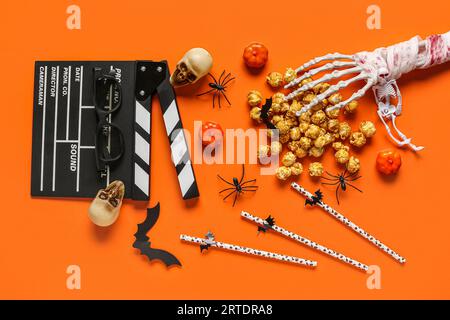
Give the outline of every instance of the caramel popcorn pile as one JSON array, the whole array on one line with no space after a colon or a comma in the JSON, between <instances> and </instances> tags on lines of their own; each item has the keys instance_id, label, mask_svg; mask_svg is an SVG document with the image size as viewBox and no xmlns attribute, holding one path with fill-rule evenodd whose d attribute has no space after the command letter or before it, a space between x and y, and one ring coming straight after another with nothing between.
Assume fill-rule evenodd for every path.
<instances>
[{"instance_id":1,"label":"caramel popcorn pile","mask_svg":"<svg viewBox=\"0 0 450 320\"><path fill-rule=\"evenodd\" d=\"M327 108L342 101L341 93L335 93L315 106L310 110L297 117L296 112L309 103L319 94L324 92L330 87L330 83L322 83L315 86L310 90L304 92L290 102L284 101L284 93L278 92L272 96L272 105L268 113L270 121L278 129L279 139L270 145L260 145L258 151L258 158L262 159L270 155L280 154L281 165L276 171L276 177L281 180L286 180L290 177L300 175L303 171L302 160L308 157L315 159L319 159L330 145L333 149L336 162L345 166L350 173L357 172L360 168L360 160L351 154L349 145L358 148L363 147L371 137L375 136L376 130L375 125L370 121L364 121L360 123L358 130L354 131L348 123L339 119L341 113L339 109L327 112ZM266 79L267 83L273 88L279 88L296 78L295 69L287 68L284 74L277 72L270 72ZM262 123L261 114L262 94L256 90L248 92L247 101L251 107L250 116L256 123ZM316 160L309 165L308 171L309 175L317 177L322 175L324 170L322 163ZM344 114L354 113L357 109L358 101L352 101L342 109ZM311 77L300 82L299 87L312 81ZM269 130L269 136L273 133Z\"/></svg>"}]
</instances>

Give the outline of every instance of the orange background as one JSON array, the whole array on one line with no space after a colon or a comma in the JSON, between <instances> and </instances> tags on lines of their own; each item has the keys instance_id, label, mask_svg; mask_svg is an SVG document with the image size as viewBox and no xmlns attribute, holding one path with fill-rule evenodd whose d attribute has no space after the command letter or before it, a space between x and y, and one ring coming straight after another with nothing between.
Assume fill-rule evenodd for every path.
<instances>
[{"instance_id":1,"label":"orange background","mask_svg":"<svg viewBox=\"0 0 450 320\"><path fill-rule=\"evenodd\" d=\"M160 219L150 234L152 245L170 250L181 260L183 267L167 269L161 262L150 263L131 246L137 223L144 219L146 206L127 201L116 224L105 230L96 229L87 217L88 200L34 199L30 198L30 176L33 88L33 68L35 60L106 60L167 59L172 69L187 49L197 46L206 47L214 57L213 73L218 74L225 68L238 77L228 90L233 106L213 110L210 98L198 99L194 94L208 87L205 80L193 91L183 90L178 99L185 128L192 130L194 120L215 120L225 128L248 128L254 126L247 115L246 94L250 89L260 89L266 97L272 92L264 83L265 72L299 65L312 57L335 51L352 53L398 42L419 34L423 36L449 31L450 3L445 0L435 0L429 8L420 1L375 1L381 7L382 29L371 31L366 28L366 9L373 1L193 1L28 1L5 1L0 12L1 109L0 126L1 152L0 163L2 219L0 226L0 298L147 298L154 299L197 298L201 299L220 298L292 299L307 298L449 298L450 224L448 197L450 150L448 122L450 116L449 65L405 75L399 82L404 99L404 111L399 120L400 128L414 137L414 142L425 145L426 149L418 154L402 149L403 166L395 179L383 179L373 167L378 150L392 146L375 113L376 107L370 91L360 102L360 109L351 121L355 126L362 120L374 120L379 132L360 154L363 178L357 182L365 193L350 191L343 195L339 210L407 258L407 263L402 266L320 210L303 208L304 199L272 176L259 176L259 166L247 165L247 177L257 177L260 188L256 194L242 197L234 208L218 196L218 191L225 186L215 176L219 173L228 179L240 174L240 165L195 165L201 196L195 205L189 207L181 198L158 103L153 106L152 169L150 206L161 202ZM240 219L241 209L263 217L273 214L280 225L366 263L379 265L382 270L382 290L369 290L366 286L366 274L317 252L270 232L257 237L255 225ZM218 240L317 260L320 266L316 270L215 250L200 254L197 246L181 243L178 236L182 233L201 236L211 229ZM241 55L244 47L253 40L262 41L270 50L270 61L261 75L251 75L243 65ZM67 30L66 25L66 7L74 3L81 7L81 30ZM66 285L66 269L71 263L81 267L81 290L67 290ZM319 186L304 173L298 180L311 191ZM329 170L338 172L329 150L322 161ZM336 206L333 189L323 188L329 203Z\"/></svg>"}]
</instances>

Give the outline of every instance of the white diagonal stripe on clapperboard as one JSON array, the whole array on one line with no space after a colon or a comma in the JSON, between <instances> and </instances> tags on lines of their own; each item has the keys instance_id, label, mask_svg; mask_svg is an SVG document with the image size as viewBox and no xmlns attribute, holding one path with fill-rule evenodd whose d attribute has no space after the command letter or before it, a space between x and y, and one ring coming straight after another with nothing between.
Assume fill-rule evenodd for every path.
<instances>
[{"instance_id":1,"label":"white diagonal stripe on clapperboard","mask_svg":"<svg viewBox=\"0 0 450 320\"><path fill-rule=\"evenodd\" d=\"M134 179L134 183L144 194L148 196L149 186L149 174L142 169L136 162L135 164L135 171L134 169L135 174Z\"/></svg>"},{"instance_id":2,"label":"white diagonal stripe on clapperboard","mask_svg":"<svg viewBox=\"0 0 450 320\"><path fill-rule=\"evenodd\" d=\"M140 135L136 132L135 135L135 152L148 166L149 164L149 157L150 147L148 142Z\"/></svg>"},{"instance_id":3,"label":"white diagonal stripe on clapperboard","mask_svg":"<svg viewBox=\"0 0 450 320\"><path fill-rule=\"evenodd\" d=\"M177 124L180 120L177 110L177 108L175 100L173 100L163 115L165 125L167 134L169 136Z\"/></svg>"},{"instance_id":4,"label":"white diagonal stripe on clapperboard","mask_svg":"<svg viewBox=\"0 0 450 320\"><path fill-rule=\"evenodd\" d=\"M150 125L151 121L150 114L137 100L136 102L135 121L139 126L149 134L150 134Z\"/></svg>"}]
</instances>

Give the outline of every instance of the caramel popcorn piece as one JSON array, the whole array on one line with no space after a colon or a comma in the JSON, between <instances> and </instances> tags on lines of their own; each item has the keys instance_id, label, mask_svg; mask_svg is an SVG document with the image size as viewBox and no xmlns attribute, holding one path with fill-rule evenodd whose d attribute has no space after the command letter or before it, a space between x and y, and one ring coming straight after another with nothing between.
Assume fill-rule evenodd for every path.
<instances>
[{"instance_id":1,"label":"caramel popcorn piece","mask_svg":"<svg viewBox=\"0 0 450 320\"><path fill-rule=\"evenodd\" d=\"M272 113L280 113L282 109L282 104L284 100L284 94L280 92L276 92L272 97L272 104L270 109Z\"/></svg>"},{"instance_id":2,"label":"caramel popcorn piece","mask_svg":"<svg viewBox=\"0 0 450 320\"><path fill-rule=\"evenodd\" d=\"M285 102L284 101L281 105L281 112L283 113L287 113L285 112L289 111L290 106L289 103Z\"/></svg>"},{"instance_id":3,"label":"caramel popcorn piece","mask_svg":"<svg viewBox=\"0 0 450 320\"><path fill-rule=\"evenodd\" d=\"M295 70L291 68L287 68L284 74L284 80L287 84L288 83L292 81L296 78L296 74Z\"/></svg>"},{"instance_id":4,"label":"caramel popcorn piece","mask_svg":"<svg viewBox=\"0 0 450 320\"><path fill-rule=\"evenodd\" d=\"M324 104L323 104L320 102L316 104L317 105L312 106L310 110L313 112L315 112L323 109L324 108Z\"/></svg>"},{"instance_id":5,"label":"caramel popcorn piece","mask_svg":"<svg viewBox=\"0 0 450 320\"><path fill-rule=\"evenodd\" d=\"M272 123L275 124L282 120L284 120L284 118L282 116L278 115L274 115L271 120Z\"/></svg>"},{"instance_id":6,"label":"caramel popcorn piece","mask_svg":"<svg viewBox=\"0 0 450 320\"><path fill-rule=\"evenodd\" d=\"M335 93L328 97L328 102L334 105L340 103L342 100L342 96L339 92Z\"/></svg>"},{"instance_id":7,"label":"caramel popcorn piece","mask_svg":"<svg viewBox=\"0 0 450 320\"><path fill-rule=\"evenodd\" d=\"M272 97L272 103L276 103L281 104L284 100L284 94L282 92L279 92L275 93Z\"/></svg>"},{"instance_id":8,"label":"caramel popcorn piece","mask_svg":"<svg viewBox=\"0 0 450 320\"><path fill-rule=\"evenodd\" d=\"M261 115L261 109L258 107L253 107L250 112L250 118L258 122L262 122Z\"/></svg>"},{"instance_id":9,"label":"caramel popcorn piece","mask_svg":"<svg viewBox=\"0 0 450 320\"><path fill-rule=\"evenodd\" d=\"M329 119L327 123L327 129L332 132L335 133L337 133L339 130L339 121L336 119Z\"/></svg>"},{"instance_id":10,"label":"caramel popcorn piece","mask_svg":"<svg viewBox=\"0 0 450 320\"><path fill-rule=\"evenodd\" d=\"M325 133L325 134L319 136L314 142L314 146L318 148L322 148L327 145L334 141L334 136L329 133Z\"/></svg>"},{"instance_id":11,"label":"caramel popcorn piece","mask_svg":"<svg viewBox=\"0 0 450 320\"><path fill-rule=\"evenodd\" d=\"M260 105L261 103L263 98L261 93L259 91L255 90L252 90L248 93L247 97L247 101L250 106L255 107Z\"/></svg>"},{"instance_id":12,"label":"caramel popcorn piece","mask_svg":"<svg viewBox=\"0 0 450 320\"><path fill-rule=\"evenodd\" d=\"M316 95L320 93L323 85L325 84L323 83L319 83L315 85L312 89L312 90Z\"/></svg>"},{"instance_id":13,"label":"caramel popcorn piece","mask_svg":"<svg viewBox=\"0 0 450 320\"><path fill-rule=\"evenodd\" d=\"M275 125L279 131L280 135L283 135L289 133L290 126L289 125L286 120L282 120L276 123L278 124Z\"/></svg>"},{"instance_id":14,"label":"caramel popcorn piece","mask_svg":"<svg viewBox=\"0 0 450 320\"><path fill-rule=\"evenodd\" d=\"M297 126L298 124L298 122L297 117L294 116L287 113L285 117L285 119L287 123L290 127Z\"/></svg>"},{"instance_id":15,"label":"caramel popcorn piece","mask_svg":"<svg viewBox=\"0 0 450 320\"><path fill-rule=\"evenodd\" d=\"M375 125L370 121L362 121L359 127L361 132L366 138L370 138L375 135L376 131Z\"/></svg>"},{"instance_id":16,"label":"caramel popcorn piece","mask_svg":"<svg viewBox=\"0 0 450 320\"><path fill-rule=\"evenodd\" d=\"M333 109L335 110L330 110L328 111L327 109L326 114L329 118L334 119L338 118L340 113L340 109Z\"/></svg>"},{"instance_id":17,"label":"caramel popcorn piece","mask_svg":"<svg viewBox=\"0 0 450 320\"><path fill-rule=\"evenodd\" d=\"M343 140L347 139L350 135L351 133L351 129L350 125L346 122L342 122L340 123L339 124L339 135L342 140Z\"/></svg>"},{"instance_id":18,"label":"caramel popcorn piece","mask_svg":"<svg viewBox=\"0 0 450 320\"><path fill-rule=\"evenodd\" d=\"M299 127L299 129L301 133L305 133L308 129L309 127L309 123L307 122L300 122Z\"/></svg>"},{"instance_id":19,"label":"caramel popcorn piece","mask_svg":"<svg viewBox=\"0 0 450 320\"><path fill-rule=\"evenodd\" d=\"M348 161L346 165L346 167L349 173L354 173L358 171L359 171L360 167L360 160L353 156L351 156Z\"/></svg>"},{"instance_id":20,"label":"caramel popcorn piece","mask_svg":"<svg viewBox=\"0 0 450 320\"><path fill-rule=\"evenodd\" d=\"M313 81L313 79L309 77L310 78L306 78L300 82L299 87L303 86L308 83Z\"/></svg>"},{"instance_id":21,"label":"caramel popcorn piece","mask_svg":"<svg viewBox=\"0 0 450 320\"><path fill-rule=\"evenodd\" d=\"M300 111L302 107L302 105L297 100L293 100L289 108L289 112L293 115L291 116L296 116L296 112Z\"/></svg>"},{"instance_id":22,"label":"caramel popcorn piece","mask_svg":"<svg viewBox=\"0 0 450 320\"><path fill-rule=\"evenodd\" d=\"M276 177L281 180L287 180L291 175L291 169L288 167L282 166L278 168L277 167L276 173Z\"/></svg>"},{"instance_id":23,"label":"caramel popcorn piece","mask_svg":"<svg viewBox=\"0 0 450 320\"><path fill-rule=\"evenodd\" d=\"M290 129L290 139L293 140L299 140L301 136L301 132L299 127L294 127Z\"/></svg>"},{"instance_id":24,"label":"caramel popcorn piece","mask_svg":"<svg viewBox=\"0 0 450 320\"><path fill-rule=\"evenodd\" d=\"M295 152L299 147L299 141L292 141L288 142L288 149L292 151L293 152Z\"/></svg>"},{"instance_id":25,"label":"caramel popcorn piece","mask_svg":"<svg viewBox=\"0 0 450 320\"><path fill-rule=\"evenodd\" d=\"M257 152L258 157L260 160L268 157L269 155L270 150L270 146L266 145L260 145L258 148L258 154Z\"/></svg>"},{"instance_id":26,"label":"caramel popcorn piece","mask_svg":"<svg viewBox=\"0 0 450 320\"><path fill-rule=\"evenodd\" d=\"M315 138L314 145L317 148L323 148L326 144L326 140L325 135L320 135L316 140Z\"/></svg>"},{"instance_id":27,"label":"caramel popcorn piece","mask_svg":"<svg viewBox=\"0 0 450 320\"><path fill-rule=\"evenodd\" d=\"M285 133L287 134L280 135L279 138L279 142L283 144L287 143L288 142L290 138L289 133Z\"/></svg>"},{"instance_id":28,"label":"caramel popcorn piece","mask_svg":"<svg viewBox=\"0 0 450 320\"><path fill-rule=\"evenodd\" d=\"M306 137L301 137L299 141L299 147L300 147L305 150L309 150L312 144L312 140L310 138Z\"/></svg>"},{"instance_id":29,"label":"caramel popcorn piece","mask_svg":"<svg viewBox=\"0 0 450 320\"><path fill-rule=\"evenodd\" d=\"M312 114L311 118L311 122L314 124L319 125L325 122L326 120L326 115L324 111L320 110L319 110Z\"/></svg>"},{"instance_id":30,"label":"caramel popcorn piece","mask_svg":"<svg viewBox=\"0 0 450 320\"><path fill-rule=\"evenodd\" d=\"M311 103L311 102L316 96L316 95L312 93L308 93L304 95L302 100L303 102L303 103L307 104Z\"/></svg>"},{"instance_id":31,"label":"caramel popcorn piece","mask_svg":"<svg viewBox=\"0 0 450 320\"><path fill-rule=\"evenodd\" d=\"M339 142L334 142L332 145L333 149L336 151L340 150L341 149L346 149L344 150L349 151L349 147L345 145L341 142L337 141Z\"/></svg>"},{"instance_id":32,"label":"caramel popcorn piece","mask_svg":"<svg viewBox=\"0 0 450 320\"><path fill-rule=\"evenodd\" d=\"M311 116L312 114L310 110L307 111L302 113L300 113L302 114L298 117L300 122L310 123L311 119Z\"/></svg>"},{"instance_id":33,"label":"caramel popcorn piece","mask_svg":"<svg viewBox=\"0 0 450 320\"><path fill-rule=\"evenodd\" d=\"M277 72L270 72L266 78L267 83L271 86L271 87L276 88L280 87L283 83L283 76L281 73Z\"/></svg>"},{"instance_id":34,"label":"caramel popcorn piece","mask_svg":"<svg viewBox=\"0 0 450 320\"><path fill-rule=\"evenodd\" d=\"M271 141L270 149L271 155L278 155L282 150L282 144L278 141L273 141L272 143Z\"/></svg>"},{"instance_id":35,"label":"caramel popcorn piece","mask_svg":"<svg viewBox=\"0 0 450 320\"><path fill-rule=\"evenodd\" d=\"M349 152L344 148L342 148L335 152L335 158L338 163L343 164L347 163L349 160Z\"/></svg>"},{"instance_id":36,"label":"caramel popcorn piece","mask_svg":"<svg viewBox=\"0 0 450 320\"><path fill-rule=\"evenodd\" d=\"M287 167L289 167L296 162L296 157L294 153L290 151L283 156L282 161L283 165Z\"/></svg>"},{"instance_id":37,"label":"caramel popcorn piece","mask_svg":"<svg viewBox=\"0 0 450 320\"><path fill-rule=\"evenodd\" d=\"M297 162L296 162L290 167L292 175L296 175L296 176L300 175L303 171L303 167L301 163Z\"/></svg>"},{"instance_id":38,"label":"caramel popcorn piece","mask_svg":"<svg viewBox=\"0 0 450 320\"><path fill-rule=\"evenodd\" d=\"M324 82L324 84L323 82L320 89L320 93L322 93L329 89L330 86L332 86L328 83Z\"/></svg>"},{"instance_id":39,"label":"caramel popcorn piece","mask_svg":"<svg viewBox=\"0 0 450 320\"><path fill-rule=\"evenodd\" d=\"M350 104L345 105L344 110L345 113L354 113L356 111L358 104L359 103L355 100L354 100L349 103Z\"/></svg>"},{"instance_id":40,"label":"caramel popcorn piece","mask_svg":"<svg viewBox=\"0 0 450 320\"><path fill-rule=\"evenodd\" d=\"M272 114L280 113L281 111L281 105L280 103L272 102L272 104L269 110L269 113Z\"/></svg>"},{"instance_id":41,"label":"caramel popcorn piece","mask_svg":"<svg viewBox=\"0 0 450 320\"><path fill-rule=\"evenodd\" d=\"M350 137L350 144L351 144L357 147L361 147L366 143L366 139L363 133L362 133L358 131L357 132L353 132Z\"/></svg>"},{"instance_id":42,"label":"caramel popcorn piece","mask_svg":"<svg viewBox=\"0 0 450 320\"><path fill-rule=\"evenodd\" d=\"M316 139L321 133L321 128L316 125L312 124L310 124L305 132L305 136L312 139Z\"/></svg>"},{"instance_id":43,"label":"caramel popcorn piece","mask_svg":"<svg viewBox=\"0 0 450 320\"><path fill-rule=\"evenodd\" d=\"M318 177L322 176L323 172L323 167L322 163L318 162L314 162L309 165L309 175L313 177Z\"/></svg>"},{"instance_id":44,"label":"caramel popcorn piece","mask_svg":"<svg viewBox=\"0 0 450 320\"><path fill-rule=\"evenodd\" d=\"M314 146L309 149L309 155L313 157L318 158L322 156L324 152L324 148L323 147L319 148Z\"/></svg>"},{"instance_id":45,"label":"caramel popcorn piece","mask_svg":"<svg viewBox=\"0 0 450 320\"><path fill-rule=\"evenodd\" d=\"M303 158L307 156L308 155L308 151L300 147L295 150L295 154L297 158Z\"/></svg>"}]
</instances>

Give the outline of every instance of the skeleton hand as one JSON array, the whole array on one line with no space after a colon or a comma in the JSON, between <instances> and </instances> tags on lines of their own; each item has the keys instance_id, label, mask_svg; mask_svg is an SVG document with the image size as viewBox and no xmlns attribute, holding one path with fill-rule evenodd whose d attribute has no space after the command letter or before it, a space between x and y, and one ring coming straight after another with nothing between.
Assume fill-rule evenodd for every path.
<instances>
[{"instance_id":1,"label":"skeleton hand","mask_svg":"<svg viewBox=\"0 0 450 320\"><path fill-rule=\"evenodd\" d=\"M300 110L297 115L307 111L332 94L346 87L355 81L365 80L365 85L347 99L332 106L326 110L330 111L342 108L350 102L363 96L369 88L373 87L374 94L379 108L378 113L390 136L399 145L409 145L415 152L423 148L417 147L395 126L395 117L401 113L401 96L395 81L403 74L416 69L424 69L450 60L450 31L442 35L432 35L422 40L417 36L410 40L387 47L379 48L371 52L365 51L350 55L335 53L312 59L300 67L296 69L296 73L311 69L286 85L285 89L291 88L305 79L327 70L333 71L316 80L307 83L286 96L284 100L291 100L302 92L312 89L317 84L340 78L346 75L355 74L355 76L332 85L325 91L317 96L307 105ZM393 136L385 119L392 121L395 130L402 140L398 140ZM397 98L397 106L390 105L390 97ZM313 69L311 67L323 61L332 61Z\"/></svg>"}]
</instances>

